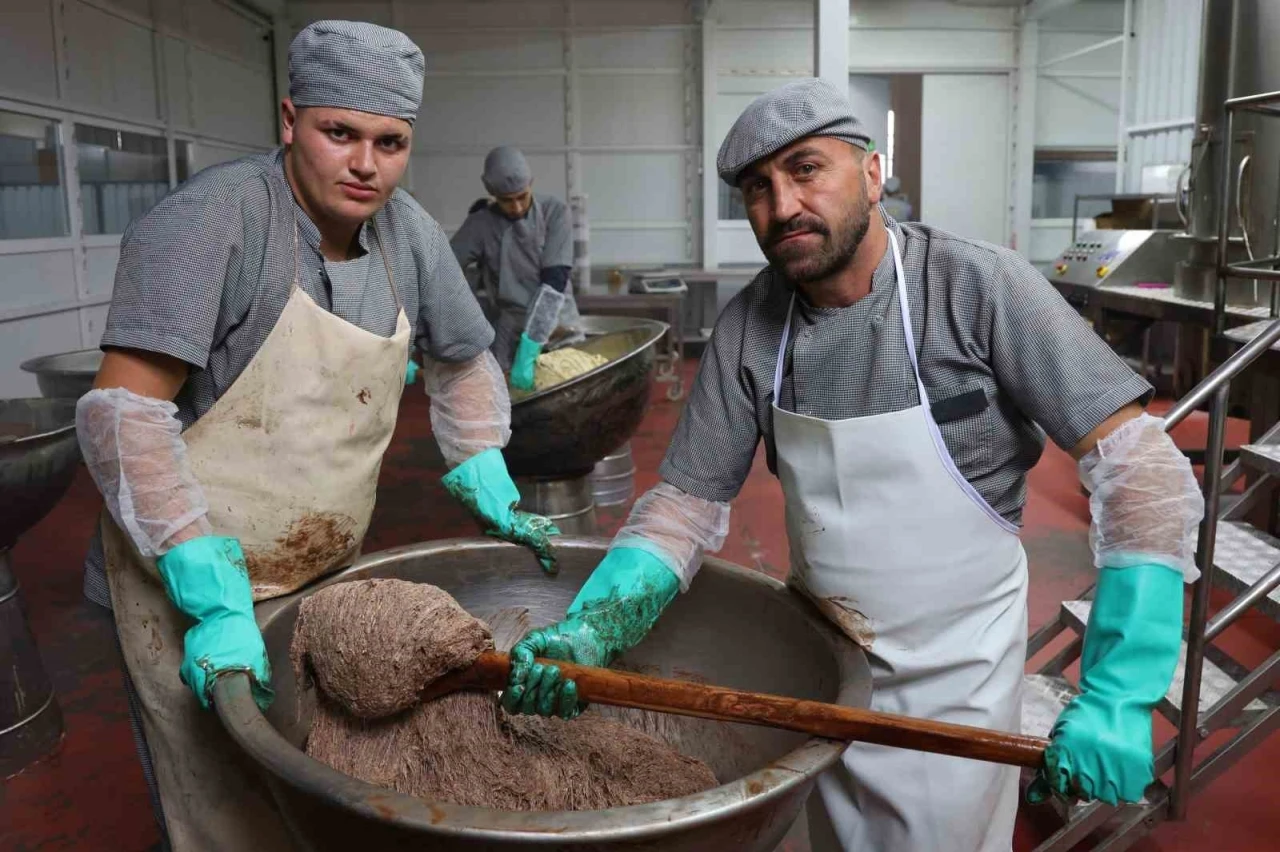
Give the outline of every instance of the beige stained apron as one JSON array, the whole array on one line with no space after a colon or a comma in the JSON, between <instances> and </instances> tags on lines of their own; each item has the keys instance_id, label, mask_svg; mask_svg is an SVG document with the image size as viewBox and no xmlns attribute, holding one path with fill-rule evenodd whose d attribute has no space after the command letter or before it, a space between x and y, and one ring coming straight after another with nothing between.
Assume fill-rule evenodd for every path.
<instances>
[{"instance_id":1,"label":"beige stained apron","mask_svg":"<svg viewBox=\"0 0 1280 852\"><path fill-rule=\"evenodd\" d=\"M214 534L239 538L246 555L255 602L285 595L348 564L357 553L370 519L381 461L395 426L411 330L398 298L381 239L377 243L398 310L395 332L389 339L365 330L319 307L298 285L296 228L293 290L279 319L255 357L212 408L184 433L192 471L206 494ZM179 677L184 633L192 622L167 600L153 563L143 559L109 517L104 516L103 539L112 603L125 663L137 693L170 843L175 851L293 849L264 782L223 730L215 713L203 709Z\"/></svg>"}]
</instances>

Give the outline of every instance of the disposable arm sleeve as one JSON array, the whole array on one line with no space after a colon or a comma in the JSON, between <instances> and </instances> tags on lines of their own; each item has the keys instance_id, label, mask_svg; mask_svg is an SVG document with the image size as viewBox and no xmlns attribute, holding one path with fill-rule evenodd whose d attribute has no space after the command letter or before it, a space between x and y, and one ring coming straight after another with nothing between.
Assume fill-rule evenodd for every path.
<instances>
[{"instance_id":1,"label":"disposable arm sleeve","mask_svg":"<svg viewBox=\"0 0 1280 852\"><path fill-rule=\"evenodd\" d=\"M561 310L567 298L563 292L558 292L545 284L541 284L533 303L529 309L524 332L530 339L539 344L545 344L557 327Z\"/></svg>"},{"instance_id":2,"label":"disposable arm sleeve","mask_svg":"<svg viewBox=\"0 0 1280 852\"><path fill-rule=\"evenodd\" d=\"M109 513L145 558L158 558L186 539L212 533L205 496L190 469L174 403L140 396L122 388L92 390L77 403L77 435L87 468L103 496Z\"/></svg>"},{"instance_id":3,"label":"disposable arm sleeve","mask_svg":"<svg viewBox=\"0 0 1280 852\"><path fill-rule=\"evenodd\" d=\"M704 551L719 551L727 535L730 510L728 503L708 501L691 495L668 483L663 482L637 499L626 523L615 537L610 549L626 547L644 550L655 556L679 578L681 589L686 590L700 567Z\"/></svg>"},{"instance_id":4,"label":"disposable arm sleeve","mask_svg":"<svg viewBox=\"0 0 1280 852\"><path fill-rule=\"evenodd\" d=\"M435 437L450 468L487 449L505 446L511 435L510 403L505 378L493 355L487 350L472 359L455 365L425 357L425 388L431 399L430 416Z\"/></svg>"},{"instance_id":5,"label":"disposable arm sleeve","mask_svg":"<svg viewBox=\"0 0 1280 852\"><path fill-rule=\"evenodd\" d=\"M1081 478L1091 490L1090 507L1092 516L1090 538L1097 567L1120 568L1143 564L1161 564L1181 572L1188 583L1200 576L1194 561L1198 526L1204 514L1203 498L1189 461L1168 437L1160 419L1145 414L1125 423L1104 438L1079 463Z\"/></svg>"}]
</instances>

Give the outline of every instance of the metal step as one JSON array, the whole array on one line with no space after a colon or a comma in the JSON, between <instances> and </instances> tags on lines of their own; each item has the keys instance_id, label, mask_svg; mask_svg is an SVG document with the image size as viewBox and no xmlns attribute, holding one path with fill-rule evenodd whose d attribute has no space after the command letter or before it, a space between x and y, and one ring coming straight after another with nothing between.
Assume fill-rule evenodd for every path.
<instances>
[{"instance_id":1,"label":"metal step","mask_svg":"<svg viewBox=\"0 0 1280 852\"><path fill-rule=\"evenodd\" d=\"M1240 447L1239 458L1246 466L1259 471L1273 475L1280 476L1280 444L1245 444Z\"/></svg>"},{"instance_id":2,"label":"metal step","mask_svg":"<svg viewBox=\"0 0 1280 852\"><path fill-rule=\"evenodd\" d=\"M1225 521L1219 523L1215 540L1215 584L1229 590L1237 595L1243 593L1280 561L1280 540L1242 521ZM1258 603L1258 609L1276 620L1280 620L1280 587Z\"/></svg>"},{"instance_id":3,"label":"metal step","mask_svg":"<svg viewBox=\"0 0 1280 852\"><path fill-rule=\"evenodd\" d=\"M1238 682L1206 657L1203 662L1199 703L1199 713L1203 714L1236 686ZM1171 684L1159 706L1161 713L1176 722L1180 712L1185 675L1187 643L1182 641L1177 667ZM1062 603L1064 619L1070 627L1083 635L1087 624L1092 601L1070 601ZM1267 709L1267 705L1259 700L1255 700L1245 707L1245 712L1254 712Z\"/></svg>"},{"instance_id":4,"label":"metal step","mask_svg":"<svg viewBox=\"0 0 1280 852\"><path fill-rule=\"evenodd\" d=\"M1077 694L1077 690L1065 679L1059 676L1033 674L1024 676L1024 685L1021 718L1021 727L1024 734L1047 738L1058 716L1069 701Z\"/></svg>"}]
</instances>

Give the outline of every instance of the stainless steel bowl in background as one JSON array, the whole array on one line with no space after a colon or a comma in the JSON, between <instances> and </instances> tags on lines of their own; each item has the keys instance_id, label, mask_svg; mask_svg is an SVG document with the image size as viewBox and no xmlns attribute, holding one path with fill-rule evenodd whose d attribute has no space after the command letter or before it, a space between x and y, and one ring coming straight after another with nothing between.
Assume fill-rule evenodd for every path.
<instances>
[{"instance_id":1,"label":"stainless steel bowl in background","mask_svg":"<svg viewBox=\"0 0 1280 852\"><path fill-rule=\"evenodd\" d=\"M655 346L669 328L665 323L641 318L582 317L587 323L588 339L574 347L610 358L608 363L546 390L512 397L512 436L503 453L512 476L565 479L588 476L596 463L625 443L639 427L647 408L655 362Z\"/></svg>"},{"instance_id":2,"label":"stainless steel bowl in background","mask_svg":"<svg viewBox=\"0 0 1280 852\"><path fill-rule=\"evenodd\" d=\"M92 389L93 383L102 361L103 353L97 349L62 353L34 358L20 364L20 370L35 374L41 394L47 398L64 398L77 399Z\"/></svg>"},{"instance_id":3,"label":"stainless steel bowl in background","mask_svg":"<svg viewBox=\"0 0 1280 852\"><path fill-rule=\"evenodd\" d=\"M227 732L262 771L300 847L312 850L524 850L529 849L769 852L792 827L819 774L837 761L844 744L773 729L654 714L650 729L685 753L707 761L723 784L700 794L646 805L587 812L512 812L426 801L360 782L308 758L302 750L311 725L314 694L298 691L288 655L299 602L315 588L260 606L259 615L274 675L275 702L265 716L256 709L243 674L221 678L214 687L216 709ZM680 595L644 642L619 661L626 668L652 674L864 707L871 697L870 671L863 653L834 630L807 602L763 574L709 558L688 593ZM473 539L431 542L368 555L324 584L374 577L395 577L432 583L446 589L470 612L485 619L510 606L528 607L531 628L557 621L608 547L602 539L568 539L557 541L560 573L547 577L527 552L506 543Z\"/></svg>"}]
</instances>

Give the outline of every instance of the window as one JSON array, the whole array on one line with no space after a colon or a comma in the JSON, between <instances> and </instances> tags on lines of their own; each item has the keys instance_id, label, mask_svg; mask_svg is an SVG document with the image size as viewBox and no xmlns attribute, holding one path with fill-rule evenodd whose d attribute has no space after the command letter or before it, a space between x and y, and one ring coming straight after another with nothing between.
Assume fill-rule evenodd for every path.
<instances>
[{"instance_id":1,"label":"window","mask_svg":"<svg viewBox=\"0 0 1280 852\"><path fill-rule=\"evenodd\" d=\"M1109 151L1054 152L1036 151L1034 165L1032 219L1071 219L1076 195L1114 194L1116 175L1115 152ZM1110 202L1106 200L1081 200L1079 208L1080 218L1090 218L1110 210Z\"/></svg>"},{"instance_id":2,"label":"window","mask_svg":"<svg viewBox=\"0 0 1280 852\"><path fill-rule=\"evenodd\" d=\"M166 140L161 137L79 124L75 127L83 232L87 235L122 234L130 222L146 213L169 191L169 171Z\"/></svg>"},{"instance_id":3,"label":"window","mask_svg":"<svg viewBox=\"0 0 1280 852\"><path fill-rule=\"evenodd\" d=\"M66 196L62 182L62 149L59 138L58 122L0 110L0 239L25 239L69 236Z\"/></svg>"}]
</instances>

